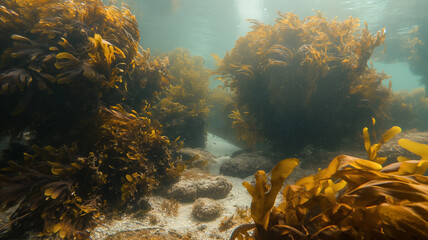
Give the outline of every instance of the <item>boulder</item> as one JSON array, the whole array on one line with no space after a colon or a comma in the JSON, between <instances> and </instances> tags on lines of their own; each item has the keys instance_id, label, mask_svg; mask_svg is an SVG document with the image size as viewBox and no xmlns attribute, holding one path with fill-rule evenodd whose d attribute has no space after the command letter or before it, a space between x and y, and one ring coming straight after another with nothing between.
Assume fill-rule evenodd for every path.
<instances>
[{"instance_id":1,"label":"boulder","mask_svg":"<svg viewBox=\"0 0 428 240\"><path fill-rule=\"evenodd\" d=\"M220 168L220 173L225 175L243 178L253 175L259 170L263 170L268 173L274 166L272 162L267 158L257 153L242 153L238 155L223 163Z\"/></svg>"},{"instance_id":2,"label":"boulder","mask_svg":"<svg viewBox=\"0 0 428 240\"><path fill-rule=\"evenodd\" d=\"M198 198L224 199L228 195L232 188L232 183L228 179L223 176L214 176L200 171L195 169L191 169L183 172L179 182L172 185L166 192L167 197L175 199L181 202L192 202Z\"/></svg>"},{"instance_id":3,"label":"boulder","mask_svg":"<svg viewBox=\"0 0 428 240\"><path fill-rule=\"evenodd\" d=\"M171 198L175 199L181 202L193 202L197 197L197 187L195 183L191 181L185 180L183 180L173 184L171 188L167 190L167 196Z\"/></svg>"},{"instance_id":4,"label":"boulder","mask_svg":"<svg viewBox=\"0 0 428 240\"><path fill-rule=\"evenodd\" d=\"M210 221L215 219L219 217L221 213L222 209L221 205L213 200L208 198L199 198L194 202L191 214L194 219L201 221Z\"/></svg>"},{"instance_id":5,"label":"boulder","mask_svg":"<svg viewBox=\"0 0 428 240\"><path fill-rule=\"evenodd\" d=\"M217 176L213 177L208 177L210 178L200 180L196 185L197 189L197 197L216 199L221 199L226 198L227 194L228 195L232 188L232 184L228 179L223 176Z\"/></svg>"}]
</instances>

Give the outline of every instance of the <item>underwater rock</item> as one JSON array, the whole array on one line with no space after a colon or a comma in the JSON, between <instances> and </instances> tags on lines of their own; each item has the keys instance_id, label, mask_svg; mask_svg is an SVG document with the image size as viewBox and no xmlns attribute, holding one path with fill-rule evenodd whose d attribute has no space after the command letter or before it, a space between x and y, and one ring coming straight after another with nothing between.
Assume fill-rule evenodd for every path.
<instances>
[{"instance_id":1,"label":"underwater rock","mask_svg":"<svg viewBox=\"0 0 428 240\"><path fill-rule=\"evenodd\" d=\"M207 198L200 198L195 201L195 202L192 209L192 213L191 213L194 218L201 221L208 221L213 220L219 217L222 210L222 208L220 204L211 199Z\"/></svg>"},{"instance_id":2,"label":"underwater rock","mask_svg":"<svg viewBox=\"0 0 428 240\"><path fill-rule=\"evenodd\" d=\"M204 173L199 172L194 170L189 170L184 172L180 181L174 184L165 194L169 197L175 199L181 202L191 202L198 198L224 199L228 195L232 188L232 183L223 176L214 176Z\"/></svg>"},{"instance_id":3,"label":"underwater rock","mask_svg":"<svg viewBox=\"0 0 428 240\"><path fill-rule=\"evenodd\" d=\"M229 180L222 176L215 176L217 177L212 177L201 181L196 183L197 185L197 195L198 197L202 197L214 199L222 199L224 198L228 195L232 188L232 184Z\"/></svg>"},{"instance_id":4,"label":"underwater rock","mask_svg":"<svg viewBox=\"0 0 428 240\"><path fill-rule=\"evenodd\" d=\"M215 156L209 152L203 149L199 148L183 148L180 150L181 156L182 154L183 161L188 162L190 166L202 169L205 169L208 163L216 162L215 161Z\"/></svg>"},{"instance_id":5,"label":"underwater rock","mask_svg":"<svg viewBox=\"0 0 428 240\"><path fill-rule=\"evenodd\" d=\"M237 177L242 178L248 177L248 176L252 175L259 170L263 170L268 172L272 169L273 165L271 161L267 158L257 153L242 153L232 158L228 161L222 164L220 168L220 173L225 175Z\"/></svg>"},{"instance_id":6,"label":"underwater rock","mask_svg":"<svg viewBox=\"0 0 428 240\"><path fill-rule=\"evenodd\" d=\"M168 197L175 199L181 202L191 202L195 200L197 195L197 189L196 184L191 181L179 181L170 188L167 192Z\"/></svg>"}]
</instances>

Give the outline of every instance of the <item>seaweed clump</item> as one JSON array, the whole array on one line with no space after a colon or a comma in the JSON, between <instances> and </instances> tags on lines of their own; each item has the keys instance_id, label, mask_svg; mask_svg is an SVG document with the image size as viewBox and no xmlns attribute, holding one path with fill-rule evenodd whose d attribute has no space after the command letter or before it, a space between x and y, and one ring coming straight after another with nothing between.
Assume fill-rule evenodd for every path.
<instances>
[{"instance_id":1,"label":"seaweed clump","mask_svg":"<svg viewBox=\"0 0 428 240\"><path fill-rule=\"evenodd\" d=\"M170 141L163 133L162 125L147 112L147 105L157 101L156 97L169 82L168 63L166 58L150 59L150 51L139 50L139 30L135 18L128 9L104 5L100 0L39 0L35 1L11 0L2 2L0 9L0 112L0 136L11 138L11 145L2 155L0 181L0 209L4 211L16 206L9 223L0 229L1 237L9 239L21 238L24 233L30 234L35 233L42 237L49 237L69 239L89 239L89 231L97 225L100 220L115 213L130 210L161 184L175 180L184 168L178 153L179 141Z\"/></svg>"},{"instance_id":2,"label":"seaweed clump","mask_svg":"<svg viewBox=\"0 0 428 240\"><path fill-rule=\"evenodd\" d=\"M160 101L155 105L153 105L153 114L160 120L164 127L166 135L173 140L179 137L184 141L184 145L190 147L204 147L205 145L207 132L206 128L208 115L210 110L207 104L208 92L208 85L210 73L203 65L204 61L202 57L198 56L191 56L187 50L179 48L165 55L169 58L169 71L171 75L170 84L164 91L160 93Z\"/></svg>"},{"instance_id":3,"label":"seaweed clump","mask_svg":"<svg viewBox=\"0 0 428 240\"><path fill-rule=\"evenodd\" d=\"M305 177L297 181L292 185L286 185L282 192L284 199L278 206L274 206L275 199L281 188L285 178L289 175L298 163L298 159L286 159L280 162L272 171L269 185L265 171L259 171L255 174L256 180L256 186L246 182L242 183L252 196L251 213L255 224L240 225L232 234L231 239L386 239L426 239L428 235L428 222L426 218L428 211L428 177L423 175L428 168L427 150L428 146L405 139L399 139L399 145L416 154L421 156L421 160L412 160L399 156L398 162L382 167L387 157L379 157L377 154L382 145L401 131L400 127L393 127L382 136L380 142L372 145L367 128L363 130L365 146L368 156L368 160L345 155L336 156L327 167L316 174ZM255 229L253 237L249 233L251 229Z\"/></svg>"},{"instance_id":4,"label":"seaweed clump","mask_svg":"<svg viewBox=\"0 0 428 240\"><path fill-rule=\"evenodd\" d=\"M209 123L208 128L209 132L213 133L214 135L219 136L235 144L240 144L236 140L236 136L232 127L233 121L232 119L228 117L233 110L235 109L236 105L234 101L234 94L223 86L219 85L215 88L211 89L209 94L208 103L211 107L208 121Z\"/></svg>"},{"instance_id":5,"label":"seaweed clump","mask_svg":"<svg viewBox=\"0 0 428 240\"><path fill-rule=\"evenodd\" d=\"M419 88L411 91L406 91L404 90L392 93L390 102L388 106L388 110L390 121L398 125L402 126L403 129L410 129L415 128L420 131L424 131L428 130L428 98L426 97L426 93L423 88Z\"/></svg>"},{"instance_id":6,"label":"seaweed clump","mask_svg":"<svg viewBox=\"0 0 428 240\"><path fill-rule=\"evenodd\" d=\"M425 97L428 97L428 71L426 67L428 60L428 49L427 45L428 41L428 24L420 24L413 29L409 32L409 36L407 44L407 47L409 51L409 55L408 59L410 68L413 73L421 76L421 82L425 87Z\"/></svg>"},{"instance_id":7,"label":"seaweed clump","mask_svg":"<svg viewBox=\"0 0 428 240\"><path fill-rule=\"evenodd\" d=\"M328 147L337 146L345 137L354 138L363 126L361 123L378 113L382 118L383 108L388 99L389 90L380 84L388 76L378 73L366 64L375 48L383 43L385 36L382 30L374 34L369 33L367 26L359 28L359 20L351 17L343 21L330 20L319 13L301 20L294 13L280 13L274 25L268 25L256 20L251 20L253 30L237 40L235 46L224 58L217 61L218 67L217 72L226 85L236 94L237 109L230 114L239 137L253 147L258 140L268 140L276 151L299 150L308 144Z\"/></svg>"}]
</instances>

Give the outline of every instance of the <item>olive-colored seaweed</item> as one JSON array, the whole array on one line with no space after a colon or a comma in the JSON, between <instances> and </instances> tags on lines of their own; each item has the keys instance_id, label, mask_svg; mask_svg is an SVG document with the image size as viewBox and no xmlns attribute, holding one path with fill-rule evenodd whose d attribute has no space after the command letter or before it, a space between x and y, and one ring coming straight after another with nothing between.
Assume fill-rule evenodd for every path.
<instances>
[{"instance_id":1,"label":"olive-colored seaweed","mask_svg":"<svg viewBox=\"0 0 428 240\"><path fill-rule=\"evenodd\" d=\"M89 231L95 227L101 219L123 211L131 210L141 201L141 197L147 195L161 184L175 180L184 168L178 152L179 142L170 140L163 133L162 127L158 120L151 116L148 106L156 103L158 94L169 84L168 60L164 58L151 59L149 50L139 49L139 30L135 18L128 9L105 5L99 0L7 0L0 7L0 87L0 137L11 137L10 147L4 151L0 165L0 208L5 211L17 205L10 218L10 223L0 228L0 237L7 239L24 238L23 234L35 234L42 238L89 239Z\"/></svg>"},{"instance_id":2,"label":"olive-colored seaweed","mask_svg":"<svg viewBox=\"0 0 428 240\"><path fill-rule=\"evenodd\" d=\"M393 127L385 133L379 143L371 145L367 129L363 129L366 148L370 161L345 155L338 156L332 160L328 167L313 175L302 178L291 185L286 185L283 190L283 201L275 207L273 201L266 201L266 196L275 199L284 180L276 176L283 174L287 177L296 164L288 164L297 160L287 159L280 162L272 171L269 185L265 174L262 170L256 173L256 186L243 182L253 198L252 203L252 216L255 223L243 225L235 229L230 239L383 239L425 239L428 235L428 222L426 218L428 211L428 177L423 175L428 168L428 146L405 139L398 140L401 146L414 153L421 156L421 160L411 160L404 158L398 158L399 162L388 165L384 167L379 163L385 160L375 157L382 144L386 142L402 130L398 127ZM254 235L249 233L255 228ZM285 170L280 167L286 165Z\"/></svg>"},{"instance_id":3,"label":"olive-colored seaweed","mask_svg":"<svg viewBox=\"0 0 428 240\"><path fill-rule=\"evenodd\" d=\"M234 48L222 59L217 60L218 67L217 72L227 87L235 93L237 109L231 114L237 128L239 137L250 142L251 147L256 139L267 139L276 151L282 152L299 150L309 144L328 147L336 146L345 138L351 138L358 135L364 121L376 115L381 120L384 116L385 107L390 90L382 85L382 81L388 77L384 74L378 73L367 63L374 49L383 43L385 36L382 30L374 34L369 33L367 26L359 28L359 20L351 17L342 21L326 18L320 12L301 21L296 14L278 12L279 16L273 26L251 19L253 30L237 40Z\"/></svg>"},{"instance_id":4,"label":"olive-colored seaweed","mask_svg":"<svg viewBox=\"0 0 428 240\"><path fill-rule=\"evenodd\" d=\"M426 54L428 49L427 45L428 39L428 24L422 21L422 22L409 32L408 42L407 42L406 46L409 51L409 58L408 56L410 70L415 74L421 76L421 83L425 85L425 97L428 97L428 71L426 67L428 60L428 55Z\"/></svg>"},{"instance_id":5,"label":"olive-colored seaweed","mask_svg":"<svg viewBox=\"0 0 428 240\"><path fill-rule=\"evenodd\" d=\"M164 127L165 133L169 138L174 139L178 137L184 141L184 145L190 147L204 147L206 139L207 132L206 128L208 115L210 110L207 104L208 92L208 86L210 73L203 65L203 58L198 56L191 56L187 50L178 48L165 55L169 58L169 71L171 75L170 84L166 89L159 94L160 100L157 104L152 106L154 116L159 119Z\"/></svg>"}]
</instances>

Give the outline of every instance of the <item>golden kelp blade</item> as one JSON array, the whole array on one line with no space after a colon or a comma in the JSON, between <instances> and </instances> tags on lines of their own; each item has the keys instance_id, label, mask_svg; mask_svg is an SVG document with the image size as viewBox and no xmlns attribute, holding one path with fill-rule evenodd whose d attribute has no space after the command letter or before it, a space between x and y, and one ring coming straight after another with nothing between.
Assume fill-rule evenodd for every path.
<instances>
[{"instance_id":1,"label":"golden kelp blade","mask_svg":"<svg viewBox=\"0 0 428 240\"><path fill-rule=\"evenodd\" d=\"M417 161L413 160L408 160L410 161L405 161L400 163L400 166L397 174L400 175L420 174L424 175L428 168L428 160L421 160Z\"/></svg>"},{"instance_id":2,"label":"golden kelp blade","mask_svg":"<svg viewBox=\"0 0 428 240\"><path fill-rule=\"evenodd\" d=\"M391 128L388 131L383 134L381 140L376 144L371 145L370 138L368 131L368 129L366 126L363 130L363 133L365 149L366 149L369 160L373 161L377 163L382 164L386 161L387 158L383 157L378 157L378 152L383 144L387 142L392 139L395 135L399 134L402 131L400 127L395 126ZM374 118L373 119L373 123L375 123ZM375 133L373 132L374 137L375 137Z\"/></svg>"},{"instance_id":3,"label":"golden kelp blade","mask_svg":"<svg viewBox=\"0 0 428 240\"><path fill-rule=\"evenodd\" d=\"M384 168L376 162L345 155L340 155L333 159L326 169L320 170L317 174L305 177L299 180L293 185L285 186L283 193L283 201L278 207L270 208L269 216L260 220L253 217L256 223L255 239L329 239L426 239L428 235L428 222L426 218L428 214L428 177L423 175L428 168L428 160L407 160L388 165ZM388 141L401 130L392 127L392 130L383 135L382 140L374 147L373 153L377 152L384 141ZM401 140L401 145L405 146L422 155L425 147L406 140ZM259 194L258 187L250 186L254 195ZM269 186L263 188L261 192L270 190ZM256 182L262 180L267 178L256 178ZM259 184L259 189L266 185ZM265 222L262 221L268 221L267 228Z\"/></svg>"},{"instance_id":4,"label":"golden kelp blade","mask_svg":"<svg viewBox=\"0 0 428 240\"><path fill-rule=\"evenodd\" d=\"M377 212L382 220L382 224L384 224L388 235L392 237L396 236L400 234L396 229L401 229L402 231L406 231L411 232L413 236L418 236L422 239L428 237L428 223L427 219L428 213L428 202L423 202L421 203L412 203L399 206L387 204L382 204L377 208Z\"/></svg>"},{"instance_id":5,"label":"golden kelp blade","mask_svg":"<svg viewBox=\"0 0 428 240\"><path fill-rule=\"evenodd\" d=\"M400 139L398 142L399 145L404 148L411 152L421 156L421 160L422 159L428 160L428 145L423 144L411 141L412 140L404 139Z\"/></svg>"},{"instance_id":6,"label":"golden kelp blade","mask_svg":"<svg viewBox=\"0 0 428 240\"><path fill-rule=\"evenodd\" d=\"M272 169L271 176L271 184L270 189L266 189L267 179L264 172L260 171L255 175L256 179L256 188L247 182L243 182L244 188L245 186L252 197L251 212L253 218L256 223L264 227L265 231L267 229L267 225L269 221L269 212L272 208L274 204L276 197L280 190L284 181L291 173L298 164L300 162L295 157L290 159L285 159L280 162Z\"/></svg>"},{"instance_id":7,"label":"golden kelp blade","mask_svg":"<svg viewBox=\"0 0 428 240\"><path fill-rule=\"evenodd\" d=\"M384 143L388 142L390 140L396 135L400 133L402 131L400 127L396 126L393 127L385 132L382 136L381 142Z\"/></svg>"}]
</instances>

